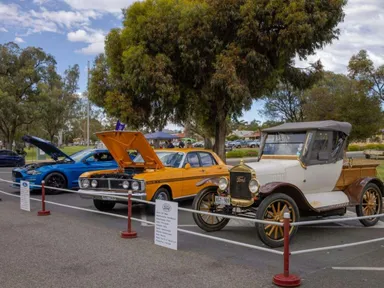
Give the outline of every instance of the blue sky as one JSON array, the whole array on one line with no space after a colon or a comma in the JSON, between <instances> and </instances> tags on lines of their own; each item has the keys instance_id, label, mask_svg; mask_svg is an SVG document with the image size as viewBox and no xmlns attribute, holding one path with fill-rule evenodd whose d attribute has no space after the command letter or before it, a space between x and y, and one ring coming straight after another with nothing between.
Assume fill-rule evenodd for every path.
<instances>
[{"instance_id":1,"label":"blue sky","mask_svg":"<svg viewBox=\"0 0 384 288\"><path fill-rule=\"evenodd\" d=\"M92 62L95 56L104 51L104 37L111 28L120 27L122 18L121 9L129 6L135 0L12 0L0 0L0 44L12 41L18 43L21 47L34 46L41 47L56 58L58 70L61 74L69 65L79 64L81 69L80 84L80 93L86 89L87 73L87 61ZM321 60L326 69L340 73L345 73L349 58L361 49L366 49L376 66L384 64L384 39L381 34L384 26L384 0L349 0L345 10L346 16L343 23L339 25L341 32L340 38L310 57L305 61L296 61L296 66L305 67L310 62ZM250 121L254 119L263 120L259 112L263 105L260 101L254 103L251 110L243 113L243 120Z\"/></svg>"}]
</instances>

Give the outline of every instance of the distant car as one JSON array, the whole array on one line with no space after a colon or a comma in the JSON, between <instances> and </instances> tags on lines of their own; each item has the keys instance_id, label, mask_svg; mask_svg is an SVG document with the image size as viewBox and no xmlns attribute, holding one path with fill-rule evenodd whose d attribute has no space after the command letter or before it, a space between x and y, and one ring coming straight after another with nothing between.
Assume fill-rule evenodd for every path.
<instances>
[{"instance_id":1,"label":"distant car","mask_svg":"<svg viewBox=\"0 0 384 288\"><path fill-rule=\"evenodd\" d=\"M260 141L258 140L253 140L255 141L250 141L248 142L248 146L249 148L253 148L260 147Z\"/></svg>"},{"instance_id":2,"label":"distant car","mask_svg":"<svg viewBox=\"0 0 384 288\"><path fill-rule=\"evenodd\" d=\"M16 152L9 150L0 150L0 166L3 167L17 167L24 166L25 164L25 159L22 155L18 155Z\"/></svg>"},{"instance_id":3,"label":"distant car","mask_svg":"<svg viewBox=\"0 0 384 288\"><path fill-rule=\"evenodd\" d=\"M18 183L22 180L29 181L32 189L39 189L32 184L41 185L41 181L45 180L45 185L47 186L59 188L74 189L79 187L78 183L78 179L81 174L85 172L112 169L119 167L107 149L86 149L75 153L69 156L55 146L51 142L32 136L27 135L22 138L26 142L32 144L40 149L50 156L55 161L28 164L23 167L13 169L12 174L12 181ZM47 194L57 194L61 191L48 189L46 191ZM15 183L14 187L19 187Z\"/></svg>"},{"instance_id":4,"label":"distant car","mask_svg":"<svg viewBox=\"0 0 384 288\"><path fill-rule=\"evenodd\" d=\"M232 142L232 147L239 148L243 148L248 147L248 145L247 141L243 140L237 140Z\"/></svg>"},{"instance_id":5,"label":"distant car","mask_svg":"<svg viewBox=\"0 0 384 288\"><path fill-rule=\"evenodd\" d=\"M194 147L199 148L203 148L204 146L204 142L202 141L198 141L200 142L196 142L191 145Z\"/></svg>"}]
</instances>

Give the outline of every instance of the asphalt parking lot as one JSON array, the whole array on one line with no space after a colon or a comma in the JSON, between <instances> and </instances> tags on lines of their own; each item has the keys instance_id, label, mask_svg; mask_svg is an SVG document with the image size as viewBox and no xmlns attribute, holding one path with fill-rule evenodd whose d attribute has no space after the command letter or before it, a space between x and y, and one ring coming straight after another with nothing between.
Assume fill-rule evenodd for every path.
<instances>
[{"instance_id":1,"label":"asphalt parking lot","mask_svg":"<svg viewBox=\"0 0 384 288\"><path fill-rule=\"evenodd\" d=\"M148 273L152 280L145 280L140 287L181 287L219 287L226 280L226 286L237 287L248 287L250 282L255 287L274 287L271 283L272 275L282 272L283 264L281 256L189 235L179 232L178 252L153 245L153 229L151 225L134 222L134 229L138 232L139 238L134 240L121 240L117 234L126 227L126 220L58 206L46 205L52 212L51 216L42 218L35 216L40 206L39 202L31 202L32 213L19 210L18 198L0 194L3 200L0 204L0 247L6 247L6 253L0 253L0 279L8 284L1 287L38 287L33 285L25 285L25 280L11 271L19 271L24 265L30 279L35 279L30 283L37 283L47 269L43 266L34 265L32 270L27 264L36 261L36 252L25 247L40 247L34 226L42 233L40 237L43 242L55 237L55 245L48 245L50 253L43 254L55 273L49 285L43 287L65 287L65 275L55 274L59 259L63 258L67 269L78 278L70 287L114 287L123 283L124 275L120 270L111 269L122 260L122 255L135 252L134 269L143 269L135 277L127 272L127 277L134 282ZM291 271L302 276L304 287L381 287L384 280L384 242L377 242L348 248L291 256ZM300 227L291 247L292 251L341 244L384 237L384 221L371 228L365 228L357 221L343 222L305 227ZM260 246L264 246L258 239L253 225L248 222L230 220L230 224L221 231L208 234ZM57 195L48 195L46 200L94 210L92 201L71 193L64 193ZM194 224L191 214L187 212L179 212L179 226L185 229L205 234ZM154 222L153 217L146 214L142 205L134 205L132 216ZM161 256L177 264L165 274L159 263ZM75 260L68 255L75 255L77 250L82 259L89 259L89 274L82 271L84 263L79 264L80 259ZM5 183L0 183L0 190L16 194L19 192ZM0 178L10 180L10 168L0 168ZM117 205L113 212L117 214L126 215L127 209L125 205ZM70 245L68 241L77 237L84 237L91 241ZM97 258L102 262L103 256L114 263L109 268L97 263ZM109 286L100 278L108 272L107 279L114 279ZM179 203L180 206L190 208L191 201ZM88 276L93 273L98 274L93 283ZM104 250L111 250L110 246L119 246L107 255ZM32 197L40 199L40 193L36 191ZM353 212L349 211L346 217L355 216ZM9 261L9 257L19 259L21 261ZM22 241L16 240L21 235L25 235ZM90 281L88 286L83 286L86 280ZM202 272L200 267L206 267ZM97 250L101 246L105 248ZM199 263L200 258L203 264Z\"/></svg>"}]
</instances>

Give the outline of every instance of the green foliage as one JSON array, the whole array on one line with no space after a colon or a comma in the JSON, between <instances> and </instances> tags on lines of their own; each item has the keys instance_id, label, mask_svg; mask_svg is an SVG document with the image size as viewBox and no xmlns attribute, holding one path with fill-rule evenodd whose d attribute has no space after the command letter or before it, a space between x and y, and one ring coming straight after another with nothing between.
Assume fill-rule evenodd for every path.
<instances>
[{"instance_id":1,"label":"green foliage","mask_svg":"<svg viewBox=\"0 0 384 288\"><path fill-rule=\"evenodd\" d=\"M227 137L227 140L232 141L234 141L240 139L240 137L236 135L231 135Z\"/></svg>"},{"instance_id":2,"label":"green foliage","mask_svg":"<svg viewBox=\"0 0 384 288\"><path fill-rule=\"evenodd\" d=\"M257 157L258 155L258 150L254 150L249 149L245 150L235 150L229 151L226 153L226 157L229 158L235 158L252 157Z\"/></svg>"},{"instance_id":3,"label":"green foliage","mask_svg":"<svg viewBox=\"0 0 384 288\"><path fill-rule=\"evenodd\" d=\"M384 65L375 68L373 62L369 57L365 50L361 50L358 54L352 56L349 62L348 68L349 76L353 79L358 79L360 83L364 86L369 90L371 94L381 99L381 101L384 101Z\"/></svg>"},{"instance_id":4,"label":"green foliage","mask_svg":"<svg viewBox=\"0 0 384 288\"><path fill-rule=\"evenodd\" d=\"M342 8L346 4L345 0L324 1L280 0L273 1L257 0L148 0L135 3L124 11L123 29L113 29L106 39L106 60L96 66L92 73L92 83L107 83L102 88L92 84L91 92L97 99L93 102L102 104L109 114L123 119L135 127L144 126L162 128L171 117L178 123L189 121L194 114L197 122L207 131L216 136L214 150L225 160L224 143L227 132L227 119L240 116L244 109L250 109L253 99L257 99L275 87L280 76L286 79L296 87L303 87L311 83L310 75L293 67L293 60L296 55L304 58L335 39L339 33L337 25L343 18Z\"/></svg>"},{"instance_id":5,"label":"green foliage","mask_svg":"<svg viewBox=\"0 0 384 288\"><path fill-rule=\"evenodd\" d=\"M305 120L311 121L322 120L330 120L345 121L352 124L352 131L350 136L350 140L364 140L370 137L376 133L382 128L384 115L381 110L379 98L370 95L366 87L362 85L359 81L351 79L344 75L327 72L322 80L311 89L305 92L306 101L304 109Z\"/></svg>"},{"instance_id":6,"label":"green foliage","mask_svg":"<svg viewBox=\"0 0 384 288\"><path fill-rule=\"evenodd\" d=\"M39 91L41 99L39 104L41 113L40 122L43 128L49 136L49 139L52 143L55 135L67 125L67 121L71 119L74 115L74 107L77 100L77 96L75 93L78 88L79 71L79 67L76 63L73 67L69 67L65 72L63 78L57 74L54 66L49 67L47 75L39 85Z\"/></svg>"},{"instance_id":7,"label":"green foliage","mask_svg":"<svg viewBox=\"0 0 384 288\"><path fill-rule=\"evenodd\" d=\"M39 112L38 105L41 99L39 92L38 84L47 74L50 67L56 63L53 57L45 53L41 48L29 47L22 49L16 44L11 42L6 44L0 45L0 130L6 142L9 149L11 149L17 131L24 125L30 124L40 117Z\"/></svg>"}]
</instances>

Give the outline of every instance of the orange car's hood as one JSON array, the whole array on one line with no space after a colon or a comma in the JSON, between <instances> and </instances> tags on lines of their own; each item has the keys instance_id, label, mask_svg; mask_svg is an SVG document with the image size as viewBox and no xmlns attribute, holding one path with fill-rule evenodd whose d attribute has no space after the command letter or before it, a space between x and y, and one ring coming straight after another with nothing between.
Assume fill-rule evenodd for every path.
<instances>
[{"instance_id":1,"label":"orange car's hood","mask_svg":"<svg viewBox=\"0 0 384 288\"><path fill-rule=\"evenodd\" d=\"M153 149L149 144L141 132L115 131L110 131L106 132L102 132L96 133L97 137L103 142L121 168L132 167L143 167L147 168L158 169L163 168L163 164ZM128 150L135 150L141 155L144 160L144 164L143 162L137 163L133 162L128 153Z\"/></svg>"}]
</instances>

